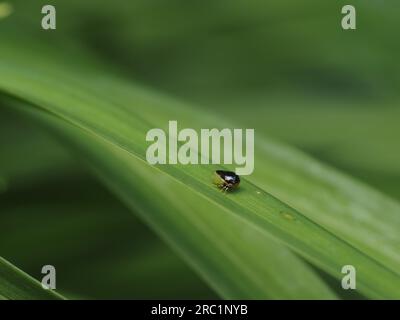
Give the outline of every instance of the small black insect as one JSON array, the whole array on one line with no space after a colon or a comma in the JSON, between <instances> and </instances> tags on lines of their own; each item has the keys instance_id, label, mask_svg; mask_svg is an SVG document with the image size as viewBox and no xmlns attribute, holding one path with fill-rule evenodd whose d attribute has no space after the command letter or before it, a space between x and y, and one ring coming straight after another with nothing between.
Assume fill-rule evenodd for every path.
<instances>
[{"instance_id":1,"label":"small black insect","mask_svg":"<svg viewBox=\"0 0 400 320\"><path fill-rule=\"evenodd\" d=\"M213 183L218 186L221 190L226 191L230 191L238 188L240 183L240 178L236 173L229 171L220 170L216 170L214 176Z\"/></svg>"}]
</instances>

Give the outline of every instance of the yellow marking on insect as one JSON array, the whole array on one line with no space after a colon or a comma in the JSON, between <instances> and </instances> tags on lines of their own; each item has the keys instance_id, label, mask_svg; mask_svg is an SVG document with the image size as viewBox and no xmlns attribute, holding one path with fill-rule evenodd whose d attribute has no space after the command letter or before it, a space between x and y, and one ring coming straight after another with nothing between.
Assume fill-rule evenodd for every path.
<instances>
[{"instance_id":1,"label":"yellow marking on insect","mask_svg":"<svg viewBox=\"0 0 400 320\"><path fill-rule=\"evenodd\" d=\"M214 173L213 183L219 188L224 191L227 192L227 191L231 191L238 188L240 183L240 177L233 172L229 171L220 170L216 170Z\"/></svg>"}]
</instances>

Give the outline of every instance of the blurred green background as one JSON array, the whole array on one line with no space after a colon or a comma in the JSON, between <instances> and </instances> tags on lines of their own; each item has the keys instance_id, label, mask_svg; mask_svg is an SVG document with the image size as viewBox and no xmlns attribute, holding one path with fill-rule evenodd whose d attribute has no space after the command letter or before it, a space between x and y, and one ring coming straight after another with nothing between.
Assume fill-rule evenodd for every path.
<instances>
[{"instance_id":1,"label":"blurred green background","mask_svg":"<svg viewBox=\"0 0 400 320\"><path fill-rule=\"evenodd\" d=\"M72 62L76 51L86 51L108 67L110 72L193 104L207 112L217 112L221 118L228 117L242 127L259 129L277 139L291 144L321 160L354 176L396 199L400 199L400 105L400 42L397 37L400 27L400 7L396 1L350 1L357 8L357 31L344 31L341 27L341 9L348 1L310 1L206 0L200 1L178 0L133 0L95 1L67 0L54 1L0 1L0 38L17 38L31 48L43 41ZM95 179L74 155L65 150L59 142L5 108L0 100L0 254L38 279L43 263L55 264L63 277L59 277L58 288L69 297L84 298L214 298L218 296L188 266ZM53 4L57 10L57 31L43 31L40 27L41 9L44 4ZM1 17L1 7L5 2L12 7L11 15Z\"/></svg>"}]
</instances>

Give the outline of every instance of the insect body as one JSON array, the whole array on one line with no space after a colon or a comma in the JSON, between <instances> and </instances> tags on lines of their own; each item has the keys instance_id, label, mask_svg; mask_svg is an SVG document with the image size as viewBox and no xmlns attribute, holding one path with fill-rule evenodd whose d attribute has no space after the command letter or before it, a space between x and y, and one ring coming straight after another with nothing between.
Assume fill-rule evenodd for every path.
<instances>
[{"instance_id":1,"label":"insect body","mask_svg":"<svg viewBox=\"0 0 400 320\"><path fill-rule=\"evenodd\" d=\"M218 186L221 190L226 191L230 191L238 188L240 183L240 177L236 174L234 172L221 170L216 170L215 173L213 183Z\"/></svg>"}]
</instances>

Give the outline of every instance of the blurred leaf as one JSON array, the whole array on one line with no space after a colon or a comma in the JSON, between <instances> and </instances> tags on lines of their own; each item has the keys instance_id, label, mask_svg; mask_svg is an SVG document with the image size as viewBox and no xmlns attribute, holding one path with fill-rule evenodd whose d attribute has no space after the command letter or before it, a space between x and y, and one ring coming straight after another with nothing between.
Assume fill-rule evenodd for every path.
<instances>
[{"instance_id":1,"label":"blurred leaf","mask_svg":"<svg viewBox=\"0 0 400 320\"><path fill-rule=\"evenodd\" d=\"M32 128L32 124L28 121L24 121L14 113L0 105L0 178L0 194L8 190L26 189L33 185L39 185L49 180L54 180L60 175L65 175L69 174L73 176L81 171L77 162L68 152L42 131Z\"/></svg>"},{"instance_id":2,"label":"blurred leaf","mask_svg":"<svg viewBox=\"0 0 400 320\"><path fill-rule=\"evenodd\" d=\"M340 270L343 265L350 263L357 267L357 286L360 292L370 297L381 298L398 298L400 278L397 272L390 269L398 264L398 256L385 256L385 263L378 263L368 250L358 250L302 214L272 196L259 186L267 186L270 178L278 180L291 174L296 178L308 173L312 178L314 186L305 188L309 192L318 192L318 186L324 189L327 183L321 173L324 169L314 162L307 166L308 159L259 136L257 146L263 154L257 163L269 162L279 155L290 156L281 165L273 170L258 165L257 171L251 179L258 180L258 186L245 179L239 193L222 195L210 184L209 177L216 166L167 166L151 167L145 161L146 142L144 138L147 131L154 127L166 127L164 114L179 120L181 113L189 112L193 115L189 125L193 127L207 127L211 124L205 120L200 111L186 107L150 92L144 92L130 85L127 95L113 93L123 91L125 84L110 77L106 78L88 70L75 71L65 68L60 64L41 68L40 58L33 54L30 61L25 58L21 60L13 50L11 56L2 50L0 86L4 93L28 103L22 110L39 118L65 136L83 153L87 155L99 174L104 177L107 183L122 196L124 200L139 211L144 219L165 239L175 246L223 297L333 297L308 267L282 247L271 240L271 236L295 251L306 259L337 278L341 277ZM339 206L348 213L348 199L339 198L341 190L358 185L340 177L338 173L327 171L336 191L340 191L329 197L328 203ZM398 212L398 206L376 193L359 188L360 197L368 201L372 194L374 202L369 204L370 208L384 207L389 209L388 216ZM262 261L259 254L264 251L273 256L274 266L270 266L267 257ZM290 180L290 186L300 188L307 178ZM390 233L394 243L385 243L387 250L396 245L396 234ZM318 209L319 203L317 199L311 204ZM366 236L361 229L357 229L358 235ZM333 222L332 217L323 221L328 224ZM284 280L277 279L277 269Z\"/></svg>"},{"instance_id":3,"label":"blurred leaf","mask_svg":"<svg viewBox=\"0 0 400 320\"><path fill-rule=\"evenodd\" d=\"M57 270L57 290L68 298L88 298L111 299L120 298L161 299L166 297L173 298L216 298L215 294L192 272L190 268L123 206L107 192L85 174L80 172L79 177L59 176L57 180L15 191L8 191L2 198L0 205L0 223L2 230L0 237L0 251L4 257L12 261L32 275L38 275L44 263L54 265ZM158 286L158 290L153 289Z\"/></svg>"},{"instance_id":4,"label":"blurred leaf","mask_svg":"<svg viewBox=\"0 0 400 320\"><path fill-rule=\"evenodd\" d=\"M5 299L19 300L42 299L48 300L59 299L63 299L63 297L52 290L47 290L43 289L40 283L18 269L2 258L0 256L0 298Z\"/></svg>"},{"instance_id":5,"label":"blurred leaf","mask_svg":"<svg viewBox=\"0 0 400 320\"><path fill-rule=\"evenodd\" d=\"M152 225L160 235L181 252L192 266L224 297L261 298L334 298L335 296L311 268L285 248L275 242L271 237L235 215L231 216L227 211L212 203L205 202L185 186L178 183L176 187L162 188L155 199L152 189L160 189L160 184L153 186L154 182L168 180L168 175L163 178L156 176L148 180L149 176L154 174L154 168L147 165L143 168L141 160L137 165L132 167L130 163L138 160L136 156L131 157L128 170L136 169L129 176L121 169L127 164L118 162L119 156L116 157L114 147L110 150L103 146L92 151L102 154L94 164L103 169L103 160L107 161L106 166L111 161L114 172L109 177L109 183L119 189L127 183L131 184L122 190L129 193L129 202L132 207L139 210L144 220ZM144 135L149 125L131 114L127 123L119 122L114 128L131 141L136 141L141 148L145 147ZM83 153L97 143L97 137L93 140L80 136L78 145L89 143L89 148L85 147ZM207 189L219 197L224 196L208 184L208 179L210 172L207 168L207 175L203 177L207 183ZM103 106L111 112L109 120L113 122L115 108L103 101ZM285 274L285 281L275 275L278 269ZM55 92L47 85L45 91L52 96ZM64 134L69 134L68 122L63 130ZM129 177L128 182L121 180L120 174L124 178ZM202 217L205 221L198 221L194 216ZM184 199L180 198L183 193L188 194ZM71 102L70 106L82 107ZM35 81L30 84L37 85L41 82ZM90 100L98 95L92 93ZM192 209L193 203L200 204ZM41 60L36 60L38 67ZM94 119L101 116L100 112ZM104 169L99 171L104 175ZM173 178L173 185L177 184ZM98 85L101 89L101 80ZM132 134L140 136L131 137ZM41 73L34 72L37 76ZM139 100L141 95L138 91Z\"/></svg>"}]
</instances>

